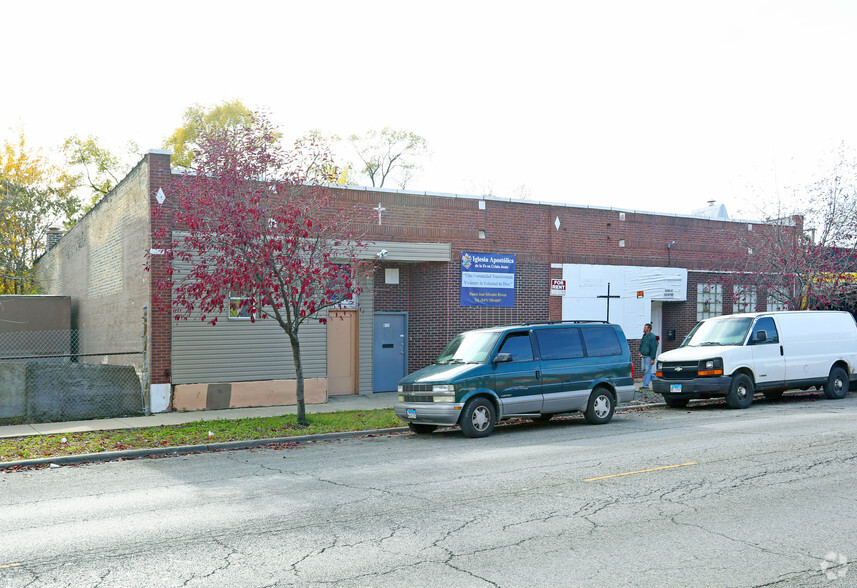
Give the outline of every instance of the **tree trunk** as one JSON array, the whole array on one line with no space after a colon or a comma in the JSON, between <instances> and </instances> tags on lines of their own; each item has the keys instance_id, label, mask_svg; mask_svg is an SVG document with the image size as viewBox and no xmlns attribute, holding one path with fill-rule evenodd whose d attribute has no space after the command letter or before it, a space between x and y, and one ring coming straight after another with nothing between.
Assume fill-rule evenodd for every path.
<instances>
[{"instance_id":1,"label":"tree trunk","mask_svg":"<svg viewBox=\"0 0 857 588\"><path fill-rule=\"evenodd\" d=\"M301 360L300 345L299 340L296 333L289 332L289 337L292 349L294 366L295 366L296 380L297 419L298 426L306 426L309 424L306 417L306 413L304 389L304 380Z\"/></svg>"}]
</instances>

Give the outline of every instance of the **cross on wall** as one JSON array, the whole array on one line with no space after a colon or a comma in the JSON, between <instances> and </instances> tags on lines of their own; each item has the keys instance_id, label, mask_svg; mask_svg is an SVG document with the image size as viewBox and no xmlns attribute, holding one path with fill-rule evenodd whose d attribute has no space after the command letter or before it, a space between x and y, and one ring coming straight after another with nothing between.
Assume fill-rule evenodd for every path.
<instances>
[{"instance_id":1,"label":"cross on wall","mask_svg":"<svg viewBox=\"0 0 857 588\"><path fill-rule=\"evenodd\" d=\"M598 295L597 298L607 298L607 322L609 322L610 306L610 300L614 298L620 298L620 295L610 295L610 284L608 281L607 294L605 295Z\"/></svg>"},{"instance_id":2,"label":"cross on wall","mask_svg":"<svg viewBox=\"0 0 857 588\"><path fill-rule=\"evenodd\" d=\"M378 206L372 209L378 212L378 224L381 225L382 217L382 212L387 210L383 207L379 201Z\"/></svg>"}]
</instances>

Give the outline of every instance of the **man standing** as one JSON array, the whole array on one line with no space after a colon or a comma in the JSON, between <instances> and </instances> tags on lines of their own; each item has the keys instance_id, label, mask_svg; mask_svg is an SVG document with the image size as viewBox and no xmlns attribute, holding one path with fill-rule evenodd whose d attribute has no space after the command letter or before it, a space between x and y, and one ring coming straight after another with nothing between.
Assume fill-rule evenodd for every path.
<instances>
[{"instance_id":1,"label":"man standing","mask_svg":"<svg viewBox=\"0 0 857 588\"><path fill-rule=\"evenodd\" d=\"M657 354L658 344L656 337L651 331L652 327L651 323L644 324L644 331L640 345L640 349L643 377L643 381L641 390L649 390L652 375L652 371Z\"/></svg>"}]
</instances>

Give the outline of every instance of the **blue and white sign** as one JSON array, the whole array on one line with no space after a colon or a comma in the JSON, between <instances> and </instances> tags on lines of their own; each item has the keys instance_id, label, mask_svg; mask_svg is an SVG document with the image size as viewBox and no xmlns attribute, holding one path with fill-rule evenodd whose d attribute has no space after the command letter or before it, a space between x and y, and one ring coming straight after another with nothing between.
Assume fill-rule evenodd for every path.
<instances>
[{"instance_id":1,"label":"blue and white sign","mask_svg":"<svg viewBox=\"0 0 857 588\"><path fill-rule=\"evenodd\" d=\"M461 252L461 285L460 306L484 306L513 307L515 299L515 254L500 254Z\"/></svg>"}]
</instances>

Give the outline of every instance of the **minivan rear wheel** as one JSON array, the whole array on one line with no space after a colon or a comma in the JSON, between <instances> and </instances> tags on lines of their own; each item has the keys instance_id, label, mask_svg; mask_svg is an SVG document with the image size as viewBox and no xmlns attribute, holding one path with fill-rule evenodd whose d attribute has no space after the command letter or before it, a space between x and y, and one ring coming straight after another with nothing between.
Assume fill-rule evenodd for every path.
<instances>
[{"instance_id":1,"label":"minivan rear wheel","mask_svg":"<svg viewBox=\"0 0 857 588\"><path fill-rule=\"evenodd\" d=\"M839 399L844 398L849 389L849 382L848 375L843 368L837 366L832 368L827 382L824 386L824 393L826 398L831 399Z\"/></svg>"},{"instance_id":2,"label":"minivan rear wheel","mask_svg":"<svg viewBox=\"0 0 857 588\"><path fill-rule=\"evenodd\" d=\"M493 430L496 420L496 412L492 403L487 399L483 397L479 397L469 400L465 405L460 420L460 426L463 434L468 437L477 438L488 436Z\"/></svg>"},{"instance_id":3,"label":"minivan rear wheel","mask_svg":"<svg viewBox=\"0 0 857 588\"><path fill-rule=\"evenodd\" d=\"M592 424L606 424L611 420L614 413L615 406L615 402L611 393L604 388L597 388L591 393L584 416L587 421Z\"/></svg>"}]
</instances>

